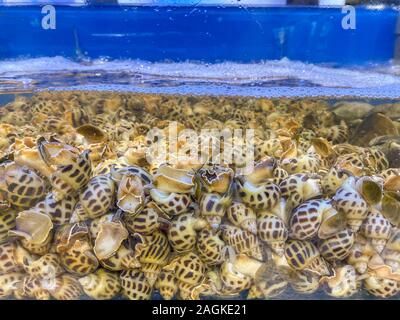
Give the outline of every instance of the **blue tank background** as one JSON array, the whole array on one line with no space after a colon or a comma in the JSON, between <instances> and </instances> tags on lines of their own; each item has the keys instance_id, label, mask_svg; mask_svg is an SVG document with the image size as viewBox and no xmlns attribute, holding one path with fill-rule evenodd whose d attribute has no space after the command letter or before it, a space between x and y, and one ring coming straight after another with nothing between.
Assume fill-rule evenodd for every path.
<instances>
[{"instance_id":1,"label":"blue tank background","mask_svg":"<svg viewBox=\"0 0 400 320\"><path fill-rule=\"evenodd\" d=\"M223 8L213 7L128 7L110 6L76 7L56 6L57 25L55 30L44 30L41 26L42 15L40 6L14 7L0 6L0 59L8 59L34 57L59 56L75 59L83 58L140 59L151 61L185 61L190 60L208 62L228 61L247 62L286 58L314 63L326 63L338 65L357 65L365 63L385 63L394 57L398 11L394 9L371 10L361 6L356 9L357 28L353 30L343 30L340 23L344 15L339 8L293 7L250 8L230 7Z\"/></svg>"}]
</instances>

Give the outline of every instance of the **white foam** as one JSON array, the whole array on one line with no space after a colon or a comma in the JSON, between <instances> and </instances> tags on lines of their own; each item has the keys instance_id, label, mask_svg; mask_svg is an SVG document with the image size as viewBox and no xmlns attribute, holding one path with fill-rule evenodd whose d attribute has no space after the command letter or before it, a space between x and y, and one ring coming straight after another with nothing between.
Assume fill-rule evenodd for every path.
<instances>
[{"instance_id":1,"label":"white foam","mask_svg":"<svg viewBox=\"0 0 400 320\"><path fill-rule=\"evenodd\" d=\"M210 64L190 62L173 63L161 62L154 63L136 60L116 60L110 61L99 59L84 63L75 62L61 57L0 61L0 86L2 80L16 79L28 87L34 86L32 79L40 79L41 74L45 74L51 85L51 76L58 74L58 81L63 74L71 76L71 72L84 72L98 75L101 83L101 76L105 74L116 74L121 73L121 77L134 86L159 80L166 81L166 87L183 86L188 83L193 86L197 84L202 86L206 84L219 85L240 85L256 87L270 87L265 83L281 80L294 80L299 84L294 87L301 86L301 81L305 81L308 87L334 88L338 92L345 89L350 92L354 89L374 91L379 95L382 87L393 95L400 97L400 67L391 65L368 68L336 68L316 65L284 59L251 64L226 62L222 63ZM83 84L90 86L100 82L92 83L88 82ZM114 85L105 81L103 84ZM291 88L281 89L287 91ZM303 90L312 90L307 88Z\"/></svg>"}]
</instances>

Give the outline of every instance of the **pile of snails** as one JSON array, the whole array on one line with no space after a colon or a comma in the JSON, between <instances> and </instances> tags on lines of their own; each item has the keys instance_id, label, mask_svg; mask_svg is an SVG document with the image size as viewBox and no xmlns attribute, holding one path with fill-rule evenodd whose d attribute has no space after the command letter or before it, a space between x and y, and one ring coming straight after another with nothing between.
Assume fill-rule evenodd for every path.
<instances>
[{"instance_id":1,"label":"pile of snails","mask_svg":"<svg viewBox=\"0 0 400 320\"><path fill-rule=\"evenodd\" d=\"M400 114L400 104L390 103L373 106L365 102L340 102L333 106L323 99L268 99L147 95L120 93L72 92L42 92L29 97L20 97L0 108L0 298L66 300L87 297L94 299L151 299L156 292L165 299L199 299L203 297L240 297L250 299L264 299L278 297L288 289L306 295L320 290L335 298L348 298L364 290L371 295L382 298L395 297L400 291L400 153L399 124L395 111ZM202 129L254 129L255 152L251 172L239 171L246 161L246 151L236 153L233 164L219 164L186 157L177 161L150 162L146 156L153 144L147 134L152 127L167 130L173 121L181 150L190 147L181 134L188 128L198 132ZM207 151L199 148L199 155Z\"/></svg>"}]
</instances>

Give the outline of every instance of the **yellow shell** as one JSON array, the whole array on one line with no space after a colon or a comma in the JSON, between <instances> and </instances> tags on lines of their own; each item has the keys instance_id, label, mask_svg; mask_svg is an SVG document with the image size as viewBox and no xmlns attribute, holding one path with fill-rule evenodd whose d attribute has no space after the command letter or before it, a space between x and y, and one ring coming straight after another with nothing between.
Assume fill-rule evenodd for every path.
<instances>
[{"instance_id":1,"label":"yellow shell","mask_svg":"<svg viewBox=\"0 0 400 320\"><path fill-rule=\"evenodd\" d=\"M85 186L89 180L92 173L91 164L89 158L89 152L86 151L80 154L77 149L71 146L57 142L46 142L43 138L39 138L38 143L38 150L42 160L53 172L49 177L52 185L55 199L60 200L66 195Z\"/></svg>"},{"instance_id":2,"label":"yellow shell","mask_svg":"<svg viewBox=\"0 0 400 320\"><path fill-rule=\"evenodd\" d=\"M391 229L391 225L389 221L377 210L371 210L368 214L362 225L360 230L361 234L365 236L371 243L374 248L378 253L382 252L386 244L386 243L390 236Z\"/></svg>"},{"instance_id":3,"label":"yellow shell","mask_svg":"<svg viewBox=\"0 0 400 320\"><path fill-rule=\"evenodd\" d=\"M152 235L144 236L140 236L141 240L141 243L137 244L135 248L135 252L141 265L141 270L147 278L150 285L153 285L158 277L158 275L161 269L168 261L171 250L170 244L166 235L161 231L155 231Z\"/></svg>"},{"instance_id":4,"label":"yellow shell","mask_svg":"<svg viewBox=\"0 0 400 320\"><path fill-rule=\"evenodd\" d=\"M339 298L346 298L351 296L355 294L359 290L361 285L357 278L356 270L350 265L346 265L344 266L335 268L335 276L322 278L320 282L324 283L323 284L324 290L328 295Z\"/></svg>"},{"instance_id":5,"label":"yellow shell","mask_svg":"<svg viewBox=\"0 0 400 320\"><path fill-rule=\"evenodd\" d=\"M385 263L392 268L393 272L399 272L400 268L400 229L396 228L392 228L390 237L386 244L386 245L382 253L382 258L384 258Z\"/></svg>"},{"instance_id":6,"label":"yellow shell","mask_svg":"<svg viewBox=\"0 0 400 320\"><path fill-rule=\"evenodd\" d=\"M174 298L178 290L178 284L174 274L172 271L161 270L155 284L155 288L157 289L164 300L170 300Z\"/></svg>"},{"instance_id":7,"label":"yellow shell","mask_svg":"<svg viewBox=\"0 0 400 320\"><path fill-rule=\"evenodd\" d=\"M23 273L17 272L11 272L9 273L0 275L0 298L4 298L12 296L16 290L17 291L20 287L22 282L25 276Z\"/></svg>"},{"instance_id":8,"label":"yellow shell","mask_svg":"<svg viewBox=\"0 0 400 320\"><path fill-rule=\"evenodd\" d=\"M348 226L356 233L360 228L362 223L368 214L368 205L359 192L356 189L355 178L350 176L336 192L333 198L334 205L337 210L345 213Z\"/></svg>"},{"instance_id":9,"label":"yellow shell","mask_svg":"<svg viewBox=\"0 0 400 320\"><path fill-rule=\"evenodd\" d=\"M239 202L235 202L228 207L226 216L230 222L234 225L252 233L257 234L257 228L256 215L252 209Z\"/></svg>"},{"instance_id":10,"label":"yellow shell","mask_svg":"<svg viewBox=\"0 0 400 320\"><path fill-rule=\"evenodd\" d=\"M165 214L169 216L173 216L181 214L188 211L189 207L192 203L192 200L189 194L181 193L170 193L162 191L154 188L150 190L150 195L152 199L157 205Z\"/></svg>"},{"instance_id":11,"label":"yellow shell","mask_svg":"<svg viewBox=\"0 0 400 320\"><path fill-rule=\"evenodd\" d=\"M288 231L286 226L283 220L277 216L272 213L266 212L261 214L261 215L257 220L257 234L260 239L261 240L267 243L268 247L269 245L273 251L279 255L283 255L284 251L284 246L286 241L288 237Z\"/></svg>"},{"instance_id":12,"label":"yellow shell","mask_svg":"<svg viewBox=\"0 0 400 320\"><path fill-rule=\"evenodd\" d=\"M58 255L53 253L49 253L42 256L38 259L33 261L25 268L28 274L32 276L37 277L43 279L49 279L54 278L64 273L64 269L61 265L60 259Z\"/></svg>"},{"instance_id":13,"label":"yellow shell","mask_svg":"<svg viewBox=\"0 0 400 320\"><path fill-rule=\"evenodd\" d=\"M79 283L80 283L85 294L94 299L99 300L113 299L119 292L121 288L119 274L103 269L99 269L95 272L90 274L84 277L78 279Z\"/></svg>"},{"instance_id":14,"label":"yellow shell","mask_svg":"<svg viewBox=\"0 0 400 320\"><path fill-rule=\"evenodd\" d=\"M330 275L331 271L326 263L320 255L317 247L312 243L308 241L288 240L285 246L285 256L289 265L294 269L300 271L308 271L314 273L318 275Z\"/></svg>"},{"instance_id":15,"label":"yellow shell","mask_svg":"<svg viewBox=\"0 0 400 320\"><path fill-rule=\"evenodd\" d=\"M247 299L251 299L262 298L266 299L279 296L286 290L288 286L288 282L284 278L278 274L273 274L267 279L263 279L254 284L250 287Z\"/></svg>"},{"instance_id":16,"label":"yellow shell","mask_svg":"<svg viewBox=\"0 0 400 320\"><path fill-rule=\"evenodd\" d=\"M143 207L145 203L145 199L144 186L140 177L136 175L130 173L123 176L118 186L117 195L117 201L116 205L122 210L129 213L134 214L139 212Z\"/></svg>"},{"instance_id":17,"label":"yellow shell","mask_svg":"<svg viewBox=\"0 0 400 320\"><path fill-rule=\"evenodd\" d=\"M218 229L221 223L222 219L225 215L227 207L230 205L232 199L228 196L222 196L216 193L205 193L201 195L199 202L199 208L201 216L206 219L212 228Z\"/></svg>"},{"instance_id":18,"label":"yellow shell","mask_svg":"<svg viewBox=\"0 0 400 320\"><path fill-rule=\"evenodd\" d=\"M359 274L363 274L367 271L368 263L371 258L375 253L375 251L370 243L363 237L359 233L355 237L353 246L351 247L350 252L346 260L348 264L352 265Z\"/></svg>"},{"instance_id":19,"label":"yellow shell","mask_svg":"<svg viewBox=\"0 0 400 320\"><path fill-rule=\"evenodd\" d=\"M71 273L77 275L81 276L89 274L96 270L99 264L99 263L94 253L91 245L89 240L84 238L76 240L71 244L69 248L64 251L60 252L61 263L66 270Z\"/></svg>"},{"instance_id":20,"label":"yellow shell","mask_svg":"<svg viewBox=\"0 0 400 320\"><path fill-rule=\"evenodd\" d=\"M45 197L46 187L44 180L38 176L35 172L26 167L20 166L13 162L7 162L0 165L0 189L5 193L5 197L8 202L17 207L26 209L31 207L43 198Z\"/></svg>"},{"instance_id":21,"label":"yellow shell","mask_svg":"<svg viewBox=\"0 0 400 320\"><path fill-rule=\"evenodd\" d=\"M252 277L241 272L235 267L235 263L231 261L225 261L220 268L220 275L222 282L223 286L221 290L224 295L238 295L242 291L250 288L252 281Z\"/></svg>"},{"instance_id":22,"label":"yellow shell","mask_svg":"<svg viewBox=\"0 0 400 320\"><path fill-rule=\"evenodd\" d=\"M322 194L321 185L320 179L317 176L308 174L293 174L288 177L281 182L279 186L283 197L288 201L290 208L294 208L296 207L305 201L318 196Z\"/></svg>"},{"instance_id":23,"label":"yellow shell","mask_svg":"<svg viewBox=\"0 0 400 320\"><path fill-rule=\"evenodd\" d=\"M379 277L375 276L371 276L364 280L364 286L367 291L371 294L378 297L382 298L386 298L391 297L397 295L400 291L399 285L399 281Z\"/></svg>"},{"instance_id":24,"label":"yellow shell","mask_svg":"<svg viewBox=\"0 0 400 320\"><path fill-rule=\"evenodd\" d=\"M223 260L223 255L225 247L224 241L220 238L218 234L210 229L206 228L199 231L197 237L196 248L200 258L208 266L220 264Z\"/></svg>"},{"instance_id":25,"label":"yellow shell","mask_svg":"<svg viewBox=\"0 0 400 320\"><path fill-rule=\"evenodd\" d=\"M327 239L325 239L320 242L318 247L321 254L326 260L331 262L345 259L350 253L352 249L354 242L355 237L354 233L348 229L339 232L333 236Z\"/></svg>"},{"instance_id":26,"label":"yellow shell","mask_svg":"<svg viewBox=\"0 0 400 320\"><path fill-rule=\"evenodd\" d=\"M115 184L113 180L110 175L100 175L102 176L97 176L91 179L79 196L79 201L75 208L75 209L71 218L71 222L77 222L82 221L99 217L107 213L114 201Z\"/></svg>"},{"instance_id":27,"label":"yellow shell","mask_svg":"<svg viewBox=\"0 0 400 320\"><path fill-rule=\"evenodd\" d=\"M173 249L178 252L188 251L193 249L196 243L197 231L205 228L208 224L206 220L201 218L195 218L192 214L188 213L189 214L182 214L178 216L173 220L172 219L171 225L168 230L168 239Z\"/></svg>"},{"instance_id":28,"label":"yellow shell","mask_svg":"<svg viewBox=\"0 0 400 320\"><path fill-rule=\"evenodd\" d=\"M107 259L101 260L100 263L105 269L112 271L117 271L133 269L138 268L142 265L140 263L138 260L137 254L130 246L127 242L123 242L119 248L112 256Z\"/></svg>"},{"instance_id":29,"label":"yellow shell","mask_svg":"<svg viewBox=\"0 0 400 320\"><path fill-rule=\"evenodd\" d=\"M99 260L103 260L108 258L112 256L116 252L117 252L123 241L128 238L129 234L123 223L121 221L118 214L115 215L103 216L107 218L100 222L98 232L95 238L93 250L96 256Z\"/></svg>"},{"instance_id":30,"label":"yellow shell","mask_svg":"<svg viewBox=\"0 0 400 320\"><path fill-rule=\"evenodd\" d=\"M194 175L190 172L186 170L172 168L171 166L161 165L154 176L154 186L159 189L165 192L174 193L193 193L195 185L194 182Z\"/></svg>"},{"instance_id":31,"label":"yellow shell","mask_svg":"<svg viewBox=\"0 0 400 320\"><path fill-rule=\"evenodd\" d=\"M124 214L123 218L124 224L128 231L133 234L135 233L146 234L150 234L155 231L159 229L161 223L164 219L160 217L156 209L150 207L146 207L137 214L135 215Z\"/></svg>"},{"instance_id":32,"label":"yellow shell","mask_svg":"<svg viewBox=\"0 0 400 320\"><path fill-rule=\"evenodd\" d=\"M42 288L48 291L54 299L59 300L78 300L81 296L83 294L82 289L78 280L74 276L66 274L50 279L46 280L42 280Z\"/></svg>"},{"instance_id":33,"label":"yellow shell","mask_svg":"<svg viewBox=\"0 0 400 320\"><path fill-rule=\"evenodd\" d=\"M151 298L152 288L144 274L144 273L137 270L123 270L120 275L121 291L122 295L131 300L147 300Z\"/></svg>"},{"instance_id":34,"label":"yellow shell","mask_svg":"<svg viewBox=\"0 0 400 320\"><path fill-rule=\"evenodd\" d=\"M324 199L317 199L313 200L309 200L303 203L294 209L290 221L290 236L295 239L302 240L312 239L314 237L318 234L322 238L329 237L332 233L336 233L340 227L336 228L328 225L327 221L338 215L338 212L333 207L329 201Z\"/></svg>"},{"instance_id":35,"label":"yellow shell","mask_svg":"<svg viewBox=\"0 0 400 320\"><path fill-rule=\"evenodd\" d=\"M231 246L235 249L236 253L240 253L247 254L252 257L259 260L263 260L262 245L259 240L257 236L250 232L246 231L234 226L228 225L221 225L222 233L222 237L225 243Z\"/></svg>"},{"instance_id":36,"label":"yellow shell","mask_svg":"<svg viewBox=\"0 0 400 320\"><path fill-rule=\"evenodd\" d=\"M16 228L9 231L9 235L19 237L25 240L29 244L36 245L40 245L44 243L49 238L51 230L53 229L53 224L50 217L47 215L42 213L38 210L31 210L21 211L18 215L16 219Z\"/></svg>"},{"instance_id":37,"label":"yellow shell","mask_svg":"<svg viewBox=\"0 0 400 320\"><path fill-rule=\"evenodd\" d=\"M5 209L0 209L0 243L6 241L8 237L8 233L10 230L15 228L15 220L18 213L14 210L9 208Z\"/></svg>"},{"instance_id":38,"label":"yellow shell","mask_svg":"<svg viewBox=\"0 0 400 320\"><path fill-rule=\"evenodd\" d=\"M270 209L275 206L279 201L281 196L281 192L279 187L275 184L271 182L267 182L255 185L248 181L244 181L243 179L237 179L237 192L243 203L251 207L256 210L263 210Z\"/></svg>"},{"instance_id":39,"label":"yellow shell","mask_svg":"<svg viewBox=\"0 0 400 320\"><path fill-rule=\"evenodd\" d=\"M35 207L42 212L50 217L52 222L56 226L63 225L69 222L73 212L73 210L77 201L77 196L74 194L70 194L66 195L62 200L57 201L52 193L49 193L43 201L39 202Z\"/></svg>"}]
</instances>

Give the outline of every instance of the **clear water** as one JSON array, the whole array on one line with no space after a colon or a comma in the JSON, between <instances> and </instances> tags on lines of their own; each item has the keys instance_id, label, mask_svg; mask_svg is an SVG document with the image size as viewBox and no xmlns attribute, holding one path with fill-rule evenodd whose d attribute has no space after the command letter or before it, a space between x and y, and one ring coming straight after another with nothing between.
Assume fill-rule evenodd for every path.
<instances>
[{"instance_id":1,"label":"clear water","mask_svg":"<svg viewBox=\"0 0 400 320\"><path fill-rule=\"evenodd\" d=\"M233 96L258 97L273 98L279 103L280 98L309 98L313 97L326 99L330 105L344 101L359 101L377 105L385 103L396 103L400 101L400 68L397 64L377 65L345 69L328 66L319 66L286 60L271 61L255 64L224 63L211 65L191 62L181 63L150 63L142 61L112 61L102 60L75 62L59 57L0 62L0 106L12 101L16 96L25 95L29 97L40 91L97 91L101 94L108 92L162 94L177 94L185 96ZM333 299L320 290L310 296L297 293L289 288L281 295L272 299ZM350 298L352 299L377 299L366 291L361 291ZM160 295L155 295L153 299L159 299ZM242 293L241 298L245 297L247 293Z\"/></svg>"}]
</instances>

